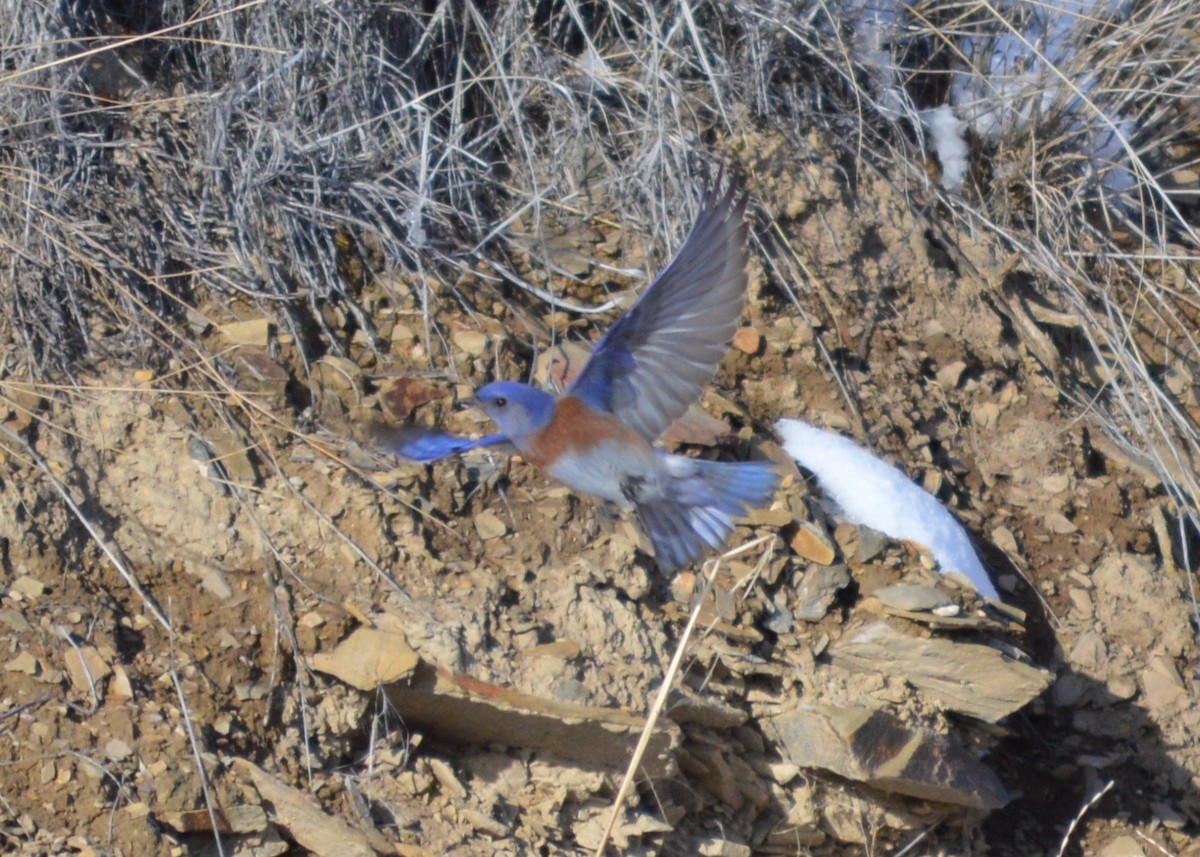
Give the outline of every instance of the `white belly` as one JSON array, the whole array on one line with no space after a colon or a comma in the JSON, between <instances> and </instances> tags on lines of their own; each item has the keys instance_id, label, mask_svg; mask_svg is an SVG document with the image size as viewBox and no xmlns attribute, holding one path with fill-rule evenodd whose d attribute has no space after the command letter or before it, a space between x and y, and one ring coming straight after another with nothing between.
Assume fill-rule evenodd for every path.
<instances>
[{"instance_id":1,"label":"white belly","mask_svg":"<svg viewBox=\"0 0 1200 857\"><path fill-rule=\"evenodd\" d=\"M585 455L569 453L561 455L548 472L555 478L577 491L593 495L614 503L623 508L629 508L633 505L625 495L623 488L633 476L652 481L657 479L657 457L652 449L640 450L618 442L604 442Z\"/></svg>"}]
</instances>

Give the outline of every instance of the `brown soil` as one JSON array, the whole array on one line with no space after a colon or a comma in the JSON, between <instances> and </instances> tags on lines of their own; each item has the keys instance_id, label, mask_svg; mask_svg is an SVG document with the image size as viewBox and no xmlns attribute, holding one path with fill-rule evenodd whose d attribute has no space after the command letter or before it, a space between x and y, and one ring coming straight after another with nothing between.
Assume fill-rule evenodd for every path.
<instances>
[{"instance_id":1,"label":"brown soil","mask_svg":"<svg viewBox=\"0 0 1200 857\"><path fill-rule=\"evenodd\" d=\"M427 467L386 461L355 440L375 407L462 432L485 429L476 414L452 408L455 397L498 374L520 379L556 334L592 340L610 319L583 324L518 291L499 296L468 280L454 285L473 302L470 313L441 286L429 340L415 294L399 306L387 296L412 282L366 282L362 296L388 346L376 356L332 308L328 322L347 331L350 359L328 359L304 376L293 340L276 330L267 349L225 356L253 403L235 409L241 424L221 425L203 399L118 366L96 366L91 386L43 392L32 427L10 417L172 624L169 635L28 456L9 455L0 474L0 616L9 643L0 675L1 818L9 850L24 853L213 854L200 763L215 807L263 807L272 824L222 835L226 853L277 853L309 843L233 760L246 758L367 836L369 847L409 854L581 854L607 816L622 771L556 759L520 746L454 744L406 726L378 693L357 690L308 666L311 654L330 651L354 628L387 618L425 662L544 699L646 714L687 616L680 589L658 575L627 521L567 492L522 463L477 456ZM1006 265L960 233L932 245L932 221L918 220L887 178L864 172L851 179L829 158L774 160L762 142L746 149L768 153L750 163L760 236L773 217L813 278L784 277L756 250L747 322L765 337L758 353L730 352L704 405L738 432L721 445L737 455L762 450L776 418L798 417L851 434L931 488L980 539L1007 599L1028 612L1027 634L1007 638L1056 676L1051 690L994 728L947 713L895 676L832 672L824 650L870 619L864 597L882 583L922 574L918 558L899 544L850 569L854 580L821 621L776 634L763 626L771 602L795 606L795 586L808 565L787 547L795 526L744 528L737 540L775 532L782 539L724 566L706 632L691 642L684 680L705 716L683 717L675 772L636 791L617 842L627 854L892 853L924 834L911 853L1055 854L1070 822L1106 783L1113 784L1072 832L1067 854L1196 854L1200 721L1188 587L1152 527L1166 500L1159 484L1098 441L1084 414L1058 390L987 293ZM761 712L809 701L873 705L974 748L1014 797L987 817L873 789L813 769L782 776L783 755L762 731ZM641 243L610 210L602 223L561 223L563 248L628 267L642 265ZM778 506L821 521L820 490L804 478L792 480ZM572 301L597 303L615 283L610 272L585 266L585 285L566 290ZM250 308L208 306L207 347L221 349L220 327ZM291 386L250 371L264 360L285 370ZM757 579L738 585L765 551L772 552ZM224 471L204 459L205 446L223 459Z\"/></svg>"}]
</instances>

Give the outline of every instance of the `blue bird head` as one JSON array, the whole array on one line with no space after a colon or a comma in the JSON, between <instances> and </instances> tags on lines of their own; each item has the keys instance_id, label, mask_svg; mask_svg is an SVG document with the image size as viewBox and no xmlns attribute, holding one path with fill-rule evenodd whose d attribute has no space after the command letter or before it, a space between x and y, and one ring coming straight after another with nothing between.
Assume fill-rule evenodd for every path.
<instances>
[{"instance_id":1,"label":"blue bird head","mask_svg":"<svg viewBox=\"0 0 1200 857\"><path fill-rule=\"evenodd\" d=\"M552 421L555 410L555 400L552 395L525 384L506 381L497 381L484 386L475 394L475 402L499 428L507 436L514 441L540 432Z\"/></svg>"}]
</instances>

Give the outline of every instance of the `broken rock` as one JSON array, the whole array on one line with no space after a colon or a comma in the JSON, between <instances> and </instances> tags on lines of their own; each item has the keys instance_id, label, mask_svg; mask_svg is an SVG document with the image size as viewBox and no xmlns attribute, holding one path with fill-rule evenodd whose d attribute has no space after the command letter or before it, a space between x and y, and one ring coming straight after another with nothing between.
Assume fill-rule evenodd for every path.
<instances>
[{"instance_id":1,"label":"broken rock","mask_svg":"<svg viewBox=\"0 0 1200 857\"><path fill-rule=\"evenodd\" d=\"M406 638L402 634L360 627L328 653L319 653L312 656L311 664L314 669L332 675L360 690L372 691L380 685L395 682L410 675L419 663L419 658L408 645Z\"/></svg>"},{"instance_id":2,"label":"broken rock","mask_svg":"<svg viewBox=\"0 0 1200 857\"><path fill-rule=\"evenodd\" d=\"M994 773L950 739L925 730L908 728L896 717L882 710L863 707L841 708L815 705L802 707L764 720L764 729L773 738L788 761L802 768L820 768L886 792L975 809L992 810L1005 805L1010 797Z\"/></svg>"},{"instance_id":3,"label":"broken rock","mask_svg":"<svg viewBox=\"0 0 1200 857\"><path fill-rule=\"evenodd\" d=\"M392 683L386 690L389 700L408 727L451 742L487 746L492 744L542 751L560 759L622 770L630 759L645 723L644 719L619 709L587 706L527 694L423 663L408 682ZM679 727L663 718L653 732L641 766L647 776L666 775L674 770L673 752L680 739Z\"/></svg>"},{"instance_id":4,"label":"broken rock","mask_svg":"<svg viewBox=\"0 0 1200 857\"><path fill-rule=\"evenodd\" d=\"M885 622L874 622L842 640L829 651L835 664L862 672L880 672L904 680L949 709L992 723L1021 708L1043 692L1053 679L1049 672L1008 658L991 646L959 642L941 638L920 638L903 633Z\"/></svg>"}]
</instances>

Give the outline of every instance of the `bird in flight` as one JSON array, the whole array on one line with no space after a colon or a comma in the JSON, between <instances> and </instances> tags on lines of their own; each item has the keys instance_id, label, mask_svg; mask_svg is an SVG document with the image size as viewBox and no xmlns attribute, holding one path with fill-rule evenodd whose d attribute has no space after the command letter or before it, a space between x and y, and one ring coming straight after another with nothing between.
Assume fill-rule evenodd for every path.
<instances>
[{"instance_id":1,"label":"bird in flight","mask_svg":"<svg viewBox=\"0 0 1200 857\"><path fill-rule=\"evenodd\" d=\"M726 352L745 303L747 254L746 195L733 180L722 194L720 178L705 195L699 215L680 250L629 311L613 324L561 398L521 382L495 381L478 390L473 400L501 431L475 440L418 428L384 430L377 435L384 447L406 459L429 462L485 446L507 445L574 491L590 494L635 512L654 546L657 565L669 573L722 547L736 525L734 520L771 501L779 476L770 462L710 462L657 449L654 442L697 400Z\"/></svg>"}]
</instances>

